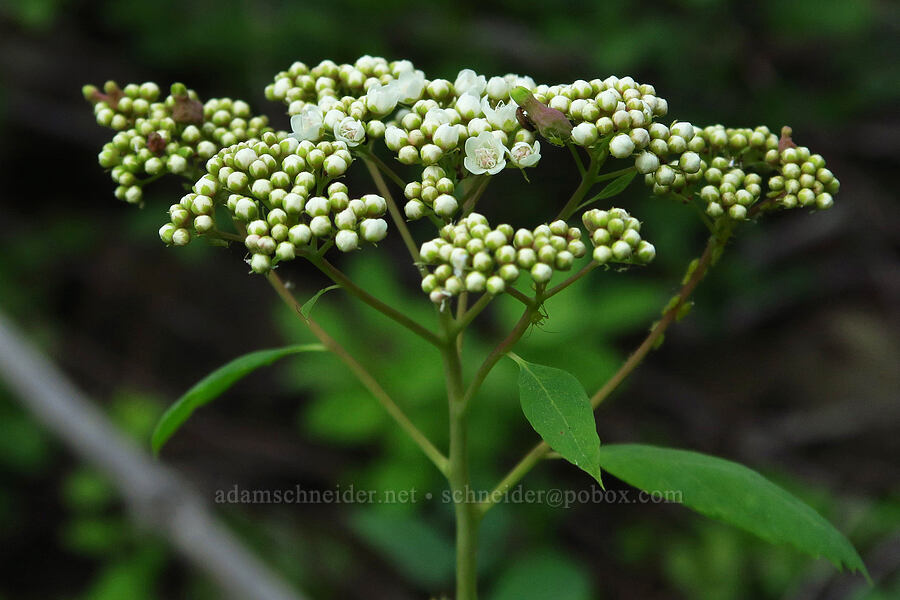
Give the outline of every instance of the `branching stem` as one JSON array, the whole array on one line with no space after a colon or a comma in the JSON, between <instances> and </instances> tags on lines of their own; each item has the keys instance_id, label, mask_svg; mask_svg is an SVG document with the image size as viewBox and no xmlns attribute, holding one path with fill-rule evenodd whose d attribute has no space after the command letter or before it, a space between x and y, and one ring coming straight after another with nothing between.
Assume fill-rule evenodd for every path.
<instances>
[{"instance_id":1,"label":"branching stem","mask_svg":"<svg viewBox=\"0 0 900 600\"><path fill-rule=\"evenodd\" d=\"M274 270L267 275L268 281L288 307L307 325L315 337L343 362L397 423L421 449L442 474L448 475L449 471L449 461L413 423L367 370L354 358L312 318L301 316L301 306Z\"/></svg>"}]
</instances>

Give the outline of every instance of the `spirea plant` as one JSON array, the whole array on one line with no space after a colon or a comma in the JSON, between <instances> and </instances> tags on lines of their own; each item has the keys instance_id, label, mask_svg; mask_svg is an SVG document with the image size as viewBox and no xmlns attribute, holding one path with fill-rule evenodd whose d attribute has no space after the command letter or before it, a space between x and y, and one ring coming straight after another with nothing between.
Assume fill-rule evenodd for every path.
<instances>
[{"instance_id":1,"label":"spirea plant","mask_svg":"<svg viewBox=\"0 0 900 600\"><path fill-rule=\"evenodd\" d=\"M239 378L284 356L309 351L331 351L362 384L448 480L457 523L457 600L477 598L476 564L479 522L539 461L554 452L602 484L603 471L652 494L675 490L684 506L864 574L866 568L850 543L815 511L752 470L725 460L688 451L636 444L601 445L592 413L663 339L665 330L689 311L691 294L744 224L790 208L829 209L840 186L822 156L793 141L790 128L698 126L671 117L667 103L652 86L625 76L548 85L517 75L487 77L465 68L453 79L429 78L409 62L364 56L352 64L295 62L264 89L267 99L285 104L293 131L274 130L243 101L224 98L201 101L195 92L176 82L165 97L155 83L84 87L99 124L117 131L97 157L116 183L115 196L129 203L142 204L144 186L168 174L182 178L187 192L170 206L158 234L166 245L181 246L197 241L245 247L250 271L266 280L322 343L251 352L207 376L167 411L151 440L156 452L196 408L214 399ZM590 397L575 377L556 366L537 365L512 351L532 325L545 319L544 303L584 277L644 266L655 259L653 236L635 215L610 203L637 178L651 196L674 198L698 215L710 232L706 248L687 266L682 282L643 342L606 384ZM440 449L425 436L369 372L312 318L310 309L322 292L301 304L281 278L297 260L310 262L342 289L435 347L445 372L449 449ZM487 376L505 356L519 365L519 399L525 417L542 439L492 490L473 489L469 475L467 417ZM393 238L400 238L421 278L422 301L433 305L434 323L420 323L359 287L331 262L334 255L378 251ZM492 223L492 195L503 197L504 178L540 178L543 154L570 152L580 175L564 205L543 204L545 223ZM462 373L463 335L491 302L521 303L522 316L473 373ZM351 189L343 180L350 169L365 169L371 176L371 187ZM415 240L407 223L421 220L431 225L431 237Z\"/></svg>"}]
</instances>

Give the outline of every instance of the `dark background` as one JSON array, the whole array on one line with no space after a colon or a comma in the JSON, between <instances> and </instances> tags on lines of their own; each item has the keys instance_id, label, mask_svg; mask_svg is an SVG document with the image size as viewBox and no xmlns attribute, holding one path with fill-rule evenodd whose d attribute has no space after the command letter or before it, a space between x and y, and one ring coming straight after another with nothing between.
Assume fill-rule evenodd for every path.
<instances>
[{"instance_id":1,"label":"dark background","mask_svg":"<svg viewBox=\"0 0 900 600\"><path fill-rule=\"evenodd\" d=\"M898 4L867 0L571 2L325 3L141 0L128 1L6 0L0 14L0 305L142 446L163 408L206 372L244 352L308 337L260 278L248 276L240 252L201 246L167 250L155 234L179 188L171 182L153 188L142 211L119 202L95 155L111 133L96 126L79 90L85 82L184 81L204 97L243 97L284 129L284 107L264 101L263 86L295 60L351 62L363 53L411 59L431 77L451 78L464 66L489 75L517 71L549 84L616 73L654 84L675 118L701 124L793 126L795 140L823 154L843 185L833 210L812 214L797 210L745 228L697 295L697 306L598 415L601 440L657 442L718 454L755 467L814 505L857 545L878 584L875 588L789 549L772 546L674 506L582 504L565 510L537 505L504 506L492 512L484 525L482 589L489 600L544 598L894 598L900 596L900 385L897 173L900 151ZM328 355L291 361L248 379L188 423L162 454L207 497L231 486L442 490L418 450L392 429L371 398ZM110 484L52 439L0 388L0 599L218 598L216 590L149 533L133 527ZM316 598L423 598L452 589L452 519L447 507L436 502L404 506L227 506L218 511L277 570ZM525 338L520 354L531 360L569 369L591 390L615 370L676 287L685 263L701 250L703 233L691 214L634 184L620 202L645 222L644 233L659 249L654 267L639 271L599 273L548 305L550 320ZM391 323L333 291L316 305L316 318L372 368L423 429L445 442L440 373L429 350L399 334ZM492 483L536 439L517 409L514 366L500 363L472 414L477 485ZM567 156L548 150L529 187L514 180L490 190L485 212L523 226L546 218L573 187L574 170ZM367 288L424 321L431 315L394 237L381 248L342 262ZM515 301L496 301L469 340L471 358L478 359L517 316ZM542 465L525 480L527 489L591 489L578 471L553 461ZM282 270L304 299L326 284L321 276L297 263Z\"/></svg>"}]
</instances>

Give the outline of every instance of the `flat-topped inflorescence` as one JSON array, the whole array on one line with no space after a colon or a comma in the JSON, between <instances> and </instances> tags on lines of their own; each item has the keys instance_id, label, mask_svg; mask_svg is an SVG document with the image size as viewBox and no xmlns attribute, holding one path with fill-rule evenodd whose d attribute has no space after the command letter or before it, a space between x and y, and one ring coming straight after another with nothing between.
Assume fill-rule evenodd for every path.
<instances>
[{"instance_id":1,"label":"flat-topped inflorescence","mask_svg":"<svg viewBox=\"0 0 900 600\"><path fill-rule=\"evenodd\" d=\"M172 205L160 235L168 245L185 245L198 236L245 243L253 271L263 273L294 256L320 254L333 245L345 253L384 238L388 227L384 216L392 199L375 194L352 197L341 179L360 157L401 187L407 203L401 209L408 221L429 220L439 229L439 237L422 245L422 258L431 267L422 285L436 303L463 291L501 293L525 268L537 285L545 284L556 270L566 270L587 251L578 229L561 220L531 229L493 228L475 211L491 179L510 169L537 169L543 152L556 151L550 144L565 145L591 161L581 165L583 181L560 214L566 220L580 207L622 190L637 173L654 194L699 204L706 222L714 230L772 211L796 207L829 208L840 185L821 156L795 144L787 127L779 136L764 126L753 128L700 127L668 117L669 105L652 86L623 75L546 86L521 75L485 76L464 68L453 79L429 78L409 61L363 56L350 65L325 60L312 67L298 61L277 75L265 89L266 98L286 104L293 132L272 132L263 116L252 116L247 103L226 98L200 102L196 93L177 83L164 99L155 83L85 87L84 94L93 103L97 122L119 131L98 157L117 183L116 196L140 204L144 184L170 172L196 182L179 203ZM639 221L620 208L584 212L596 263L645 264L654 258L655 247L641 238ZM608 158L627 160L629 166L603 174L599 170ZM613 178L610 188L584 202L592 185ZM405 229L399 207L391 208L398 228ZM394 156L386 162L376 156L380 148ZM402 230L407 246L415 246L411 232ZM216 220L229 215L221 230Z\"/></svg>"}]
</instances>

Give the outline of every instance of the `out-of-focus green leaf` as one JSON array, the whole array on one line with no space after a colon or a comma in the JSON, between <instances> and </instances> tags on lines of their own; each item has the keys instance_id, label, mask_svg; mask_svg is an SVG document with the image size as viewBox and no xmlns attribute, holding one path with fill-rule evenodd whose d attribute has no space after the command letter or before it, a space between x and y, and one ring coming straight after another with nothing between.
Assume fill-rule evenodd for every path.
<instances>
[{"instance_id":1,"label":"out-of-focus green leaf","mask_svg":"<svg viewBox=\"0 0 900 600\"><path fill-rule=\"evenodd\" d=\"M417 516L371 508L355 512L350 522L353 529L371 546L377 550L402 573L411 580L423 586L436 587L445 585L452 579L454 572L454 546L450 539L440 534L439 530Z\"/></svg>"},{"instance_id":2,"label":"out-of-focus green leaf","mask_svg":"<svg viewBox=\"0 0 900 600\"><path fill-rule=\"evenodd\" d=\"M300 310L301 315L306 319L309 319L312 310L318 300L321 296L329 291L340 288L340 285L335 284L324 288L320 290L310 298L307 302L303 304Z\"/></svg>"},{"instance_id":3,"label":"out-of-focus green leaf","mask_svg":"<svg viewBox=\"0 0 900 600\"><path fill-rule=\"evenodd\" d=\"M511 566L500 577L488 596L488 600L544 600L548 599L559 600L589 600L593 597L589 575L566 557L558 554L549 554L529 557L512 561Z\"/></svg>"},{"instance_id":4,"label":"out-of-focus green leaf","mask_svg":"<svg viewBox=\"0 0 900 600\"><path fill-rule=\"evenodd\" d=\"M238 381L258 368L270 365L280 359L290 355L313 351L326 351L322 344L303 344L253 352L233 360L208 375L189 390L163 414L152 435L152 446L154 453L158 453L167 440L173 435L195 410L218 397Z\"/></svg>"}]
</instances>

